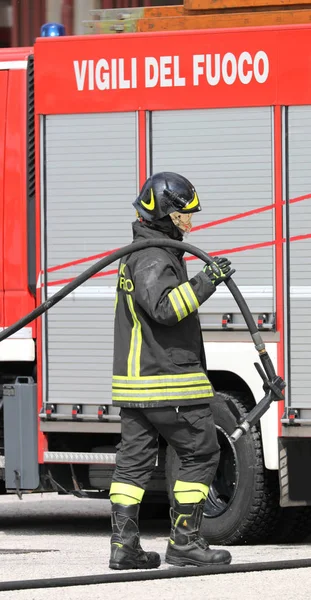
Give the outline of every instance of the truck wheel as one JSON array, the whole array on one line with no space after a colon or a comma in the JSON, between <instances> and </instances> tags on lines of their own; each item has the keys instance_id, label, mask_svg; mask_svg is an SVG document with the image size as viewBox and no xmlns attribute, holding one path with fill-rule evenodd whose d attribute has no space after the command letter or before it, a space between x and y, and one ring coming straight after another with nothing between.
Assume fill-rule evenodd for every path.
<instances>
[{"instance_id":1,"label":"truck wheel","mask_svg":"<svg viewBox=\"0 0 311 600\"><path fill-rule=\"evenodd\" d=\"M278 489L278 479L277 472L266 470L264 466L260 429L254 426L248 434L243 436L234 444L230 441L230 436L236 427L236 418L226 402L233 402L241 414L247 413L241 396L237 393L228 394L218 393L216 398L211 403L221 451L219 466L205 505L201 532L211 544L221 544L226 545L264 542L269 534L279 512ZM168 447L167 454L166 474L169 497L172 501L174 484L177 477L179 462L177 455L173 448Z\"/></svg>"},{"instance_id":2,"label":"truck wheel","mask_svg":"<svg viewBox=\"0 0 311 600\"><path fill-rule=\"evenodd\" d=\"M300 543L305 541L311 534L311 509L310 505L305 507L298 507L280 508L280 514L275 527L271 534L267 539L267 543L277 544L288 543Z\"/></svg>"}]
</instances>

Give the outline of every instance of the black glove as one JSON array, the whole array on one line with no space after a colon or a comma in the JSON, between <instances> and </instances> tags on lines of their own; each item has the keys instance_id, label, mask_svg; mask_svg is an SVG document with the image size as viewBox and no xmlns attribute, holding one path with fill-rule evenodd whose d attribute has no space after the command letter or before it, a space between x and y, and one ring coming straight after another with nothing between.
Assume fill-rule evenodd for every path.
<instances>
[{"instance_id":1,"label":"black glove","mask_svg":"<svg viewBox=\"0 0 311 600\"><path fill-rule=\"evenodd\" d=\"M213 273L212 267L206 264L203 269L203 270L207 275L213 284L216 286L231 277L235 270L236 269L230 269L231 261L224 257L214 257L214 260L212 264L215 271Z\"/></svg>"}]
</instances>

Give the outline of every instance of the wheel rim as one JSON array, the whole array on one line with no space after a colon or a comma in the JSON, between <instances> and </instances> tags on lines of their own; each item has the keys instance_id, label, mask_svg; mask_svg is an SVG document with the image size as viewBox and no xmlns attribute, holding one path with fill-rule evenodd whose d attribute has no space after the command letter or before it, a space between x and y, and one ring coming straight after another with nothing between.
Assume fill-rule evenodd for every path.
<instances>
[{"instance_id":1,"label":"wheel rim","mask_svg":"<svg viewBox=\"0 0 311 600\"><path fill-rule=\"evenodd\" d=\"M216 475L210 488L208 496L204 508L204 516L208 518L218 517L227 510L233 501L237 490L238 482L238 461L235 446L226 431L220 427L216 426L217 430L218 442L220 446L220 459Z\"/></svg>"}]
</instances>

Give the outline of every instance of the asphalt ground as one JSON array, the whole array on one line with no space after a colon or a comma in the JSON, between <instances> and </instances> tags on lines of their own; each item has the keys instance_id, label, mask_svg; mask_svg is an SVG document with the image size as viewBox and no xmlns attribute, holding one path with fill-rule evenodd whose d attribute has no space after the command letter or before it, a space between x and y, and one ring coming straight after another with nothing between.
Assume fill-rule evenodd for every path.
<instances>
[{"instance_id":1,"label":"asphalt ground","mask_svg":"<svg viewBox=\"0 0 311 600\"><path fill-rule=\"evenodd\" d=\"M7 581L56 577L73 577L85 575L111 573L108 567L110 528L110 503L103 500L90 500L46 494L47 495L25 496L21 502L16 496L0 496L0 581ZM149 600L169 599L192 600L265 600L311 600L311 568L189 577L150 581L115 583L85 586L0 592L0 599L32 600L43 599L85 600L89 599L130 600L138 599ZM232 563L246 563L311 558L311 542L298 545L240 546L231 547ZM171 569L164 561L168 532L168 523L164 521L143 521L141 526L142 532L142 546L147 550L155 550L160 553L162 560L161 570Z\"/></svg>"}]
</instances>

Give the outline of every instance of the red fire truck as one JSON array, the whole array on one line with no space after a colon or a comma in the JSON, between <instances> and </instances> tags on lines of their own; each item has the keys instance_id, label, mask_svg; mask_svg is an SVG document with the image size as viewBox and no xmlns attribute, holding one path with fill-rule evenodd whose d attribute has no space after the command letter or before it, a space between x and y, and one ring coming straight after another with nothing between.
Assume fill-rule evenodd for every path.
<instances>
[{"instance_id":1,"label":"red fire truck","mask_svg":"<svg viewBox=\"0 0 311 600\"><path fill-rule=\"evenodd\" d=\"M101 257L131 242L132 201L148 174L166 169L183 173L197 186L203 208L191 234L190 242L211 254L230 256L236 270L235 279L249 305L277 371L287 382L285 403L274 403L258 425L234 445L229 437L236 425L236 412L219 399L212 403L221 449L220 465L205 507L205 523L211 543L250 543L273 541L298 541L311 531L311 396L311 285L311 26L280 27L47 38L37 38L34 48L0 50L0 327L6 328L33 309ZM120 432L119 412L111 404L111 377L116 264L86 282L47 313L0 344L0 359L2 376L0 477L6 494L49 491L107 498ZM245 324L225 285L219 287L216 294L199 309L210 379L222 398L231 399L242 414L254 407L262 397L262 382L253 364L257 356ZM170 493L178 459L160 439L158 464L146 495L156 510ZM202 267L197 258L187 255L190 276Z\"/></svg>"}]
</instances>

